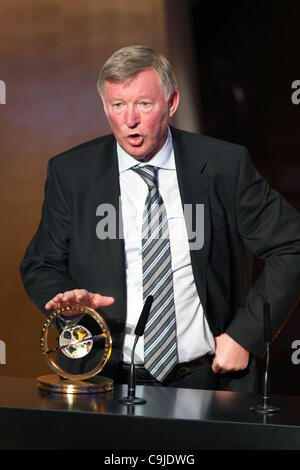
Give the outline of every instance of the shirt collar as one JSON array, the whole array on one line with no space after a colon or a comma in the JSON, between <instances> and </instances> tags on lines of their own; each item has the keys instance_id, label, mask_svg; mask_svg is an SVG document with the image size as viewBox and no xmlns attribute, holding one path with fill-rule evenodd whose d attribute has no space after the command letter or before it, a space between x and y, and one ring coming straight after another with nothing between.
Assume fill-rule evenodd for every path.
<instances>
[{"instance_id":1,"label":"shirt collar","mask_svg":"<svg viewBox=\"0 0 300 470\"><path fill-rule=\"evenodd\" d=\"M117 151L119 170L119 174L137 165L142 166L148 165L155 166L159 168L170 169L175 169L175 161L173 148L172 137L169 127L168 128L168 135L165 143L161 150L148 162L143 162L139 163L135 158L131 156L123 150L121 146L117 142Z\"/></svg>"}]
</instances>

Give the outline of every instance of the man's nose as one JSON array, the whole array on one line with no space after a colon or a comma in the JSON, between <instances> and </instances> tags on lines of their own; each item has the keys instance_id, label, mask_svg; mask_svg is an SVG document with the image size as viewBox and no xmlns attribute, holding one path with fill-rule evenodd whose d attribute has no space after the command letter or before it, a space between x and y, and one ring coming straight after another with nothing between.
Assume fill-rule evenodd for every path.
<instances>
[{"instance_id":1,"label":"man's nose","mask_svg":"<svg viewBox=\"0 0 300 470\"><path fill-rule=\"evenodd\" d=\"M125 114L125 121L126 125L130 128L133 128L137 126L140 122L140 117L137 109L133 106L132 107L128 107Z\"/></svg>"}]
</instances>

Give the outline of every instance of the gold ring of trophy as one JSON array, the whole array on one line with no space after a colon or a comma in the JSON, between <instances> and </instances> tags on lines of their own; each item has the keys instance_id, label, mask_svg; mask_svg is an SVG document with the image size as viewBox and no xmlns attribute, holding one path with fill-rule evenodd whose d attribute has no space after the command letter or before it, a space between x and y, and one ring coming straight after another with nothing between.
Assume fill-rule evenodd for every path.
<instances>
[{"instance_id":1,"label":"gold ring of trophy","mask_svg":"<svg viewBox=\"0 0 300 470\"><path fill-rule=\"evenodd\" d=\"M40 343L43 357L51 368L56 374L42 376L37 378L37 388L44 391L73 394L110 392L113 388L113 379L98 375L110 358L112 347L112 340L110 331L106 322L98 312L89 307L78 305L71 305L57 309L49 315L42 328ZM89 332L92 326L93 333Z\"/></svg>"}]
</instances>

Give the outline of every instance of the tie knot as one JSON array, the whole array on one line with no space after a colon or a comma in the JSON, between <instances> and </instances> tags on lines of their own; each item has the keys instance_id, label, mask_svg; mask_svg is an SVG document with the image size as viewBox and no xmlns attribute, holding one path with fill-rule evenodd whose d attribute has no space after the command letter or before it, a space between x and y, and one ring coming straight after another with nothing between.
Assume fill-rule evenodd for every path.
<instances>
[{"instance_id":1,"label":"tie knot","mask_svg":"<svg viewBox=\"0 0 300 470\"><path fill-rule=\"evenodd\" d=\"M157 187L157 176L158 168L153 166L147 165L142 167L136 166L132 168L135 171L139 174L148 186L150 190L150 188Z\"/></svg>"}]
</instances>

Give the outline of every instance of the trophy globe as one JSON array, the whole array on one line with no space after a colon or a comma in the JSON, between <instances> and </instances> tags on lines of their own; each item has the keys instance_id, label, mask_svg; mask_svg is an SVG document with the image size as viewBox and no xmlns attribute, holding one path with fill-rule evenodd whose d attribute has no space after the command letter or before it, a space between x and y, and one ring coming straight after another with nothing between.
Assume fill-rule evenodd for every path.
<instances>
[{"instance_id":1,"label":"trophy globe","mask_svg":"<svg viewBox=\"0 0 300 470\"><path fill-rule=\"evenodd\" d=\"M108 392L113 389L113 380L98 374L100 373L110 358L112 347L112 340L110 331L106 322L98 312L89 307L76 304L59 308L48 316L42 328L40 343L43 357L55 374L42 376L37 378L37 385L38 389L51 392L75 394L88 393L99 393Z\"/></svg>"}]
</instances>

